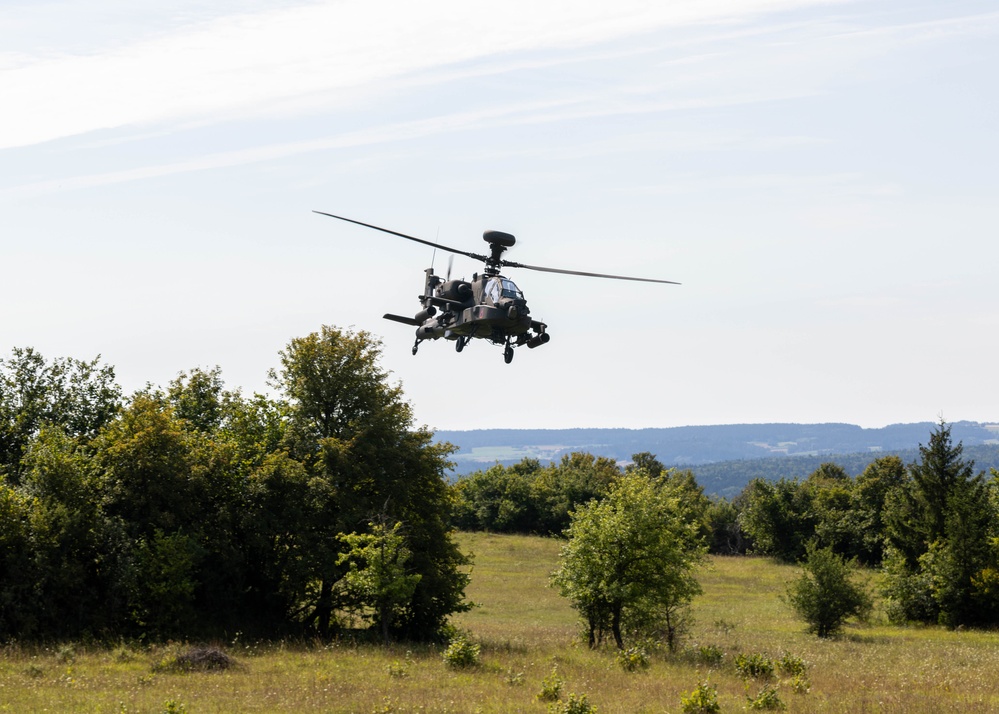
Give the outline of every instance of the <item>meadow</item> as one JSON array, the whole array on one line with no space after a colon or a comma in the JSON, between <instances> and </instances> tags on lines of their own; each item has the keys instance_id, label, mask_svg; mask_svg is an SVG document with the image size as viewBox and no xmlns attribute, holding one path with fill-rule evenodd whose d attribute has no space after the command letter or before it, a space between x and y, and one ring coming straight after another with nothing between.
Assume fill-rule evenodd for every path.
<instances>
[{"instance_id":1,"label":"meadow","mask_svg":"<svg viewBox=\"0 0 999 714\"><path fill-rule=\"evenodd\" d=\"M705 592L693 602L694 621L684 651L674 655L651 651L648 668L625 672L611 647L591 652L580 640L576 613L546 584L558 556L558 540L476 533L460 535L462 547L476 556L468 595L478 606L453 621L481 646L480 665L461 670L445 666L442 647L399 645L388 647L343 641L331 644L247 642L238 637L229 642L208 643L232 656L237 665L220 672L180 671L166 665L195 643L170 643L148 647L133 642L103 649L70 642L46 647L9 644L0 653L0 712L353 712L547 712L549 704L537 698L545 679L555 674L561 681L562 700L583 695L599 713L681 712L681 698L703 682L716 689L721 712L743 711L768 686L790 712L999 712L999 633L888 626L876 610L871 623L851 623L841 637L824 641L810 635L780 597L798 570L756 558L712 558L699 577ZM777 672L770 680L742 678L735 664L737 656L758 654L776 661L787 654L805 661L806 673L796 678Z\"/></svg>"}]
</instances>

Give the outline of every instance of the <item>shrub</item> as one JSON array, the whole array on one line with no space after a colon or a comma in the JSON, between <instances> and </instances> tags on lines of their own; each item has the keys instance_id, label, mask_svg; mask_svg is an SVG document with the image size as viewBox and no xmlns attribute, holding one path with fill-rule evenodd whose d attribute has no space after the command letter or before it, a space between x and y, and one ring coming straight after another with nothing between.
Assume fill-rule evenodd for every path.
<instances>
[{"instance_id":1,"label":"shrub","mask_svg":"<svg viewBox=\"0 0 999 714\"><path fill-rule=\"evenodd\" d=\"M807 554L802 573L798 579L789 584L787 591L787 600L799 616L808 623L808 630L823 638L837 634L848 617L864 615L871 607L870 597L863 587L852 582L850 578L852 563L847 562L830 548L819 548L810 543L807 547Z\"/></svg>"},{"instance_id":2,"label":"shrub","mask_svg":"<svg viewBox=\"0 0 999 714\"><path fill-rule=\"evenodd\" d=\"M617 655L617 662L625 671L630 672L647 669L650 665L650 661L648 655L644 649L639 647L633 647L619 651Z\"/></svg>"},{"instance_id":3,"label":"shrub","mask_svg":"<svg viewBox=\"0 0 999 714\"><path fill-rule=\"evenodd\" d=\"M404 678L408 676L410 666L413 663L411 651L407 651L403 663L396 660L388 665L388 675L394 678Z\"/></svg>"},{"instance_id":4,"label":"shrub","mask_svg":"<svg viewBox=\"0 0 999 714\"><path fill-rule=\"evenodd\" d=\"M806 665L803 659L789 653L784 653L776 663L777 669L782 675L791 677L803 675L806 670Z\"/></svg>"},{"instance_id":5,"label":"shrub","mask_svg":"<svg viewBox=\"0 0 999 714\"><path fill-rule=\"evenodd\" d=\"M59 662L71 664L75 661L76 655L76 646L72 643L68 643L59 647L56 652L56 657Z\"/></svg>"},{"instance_id":6,"label":"shrub","mask_svg":"<svg viewBox=\"0 0 999 714\"><path fill-rule=\"evenodd\" d=\"M721 665L724 660L725 654L722 649L714 645L705 645L699 647L695 655L696 661L700 664L706 665L710 667L717 667Z\"/></svg>"},{"instance_id":7,"label":"shrub","mask_svg":"<svg viewBox=\"0 0 999 714\"><path fill-rule=\"evenodd\" d=\"M518 686L524 683L524 671L516 671L511 668L509 668L506 673L505 682L512 686Z\"/></svg>"},{"instance_id":8,"label":"shrub","mask_svg":"<svg viewBox=\"0 0 999 714\"><path fill-rule=\"evenodd\" d=\"M535 697L541 701L553 702L559 700L564 682L557 672L557 667L553 667L552 671L542 682L542 689Z\"/></svg>"},{"instance_id":9,"label":"shrub","mask_svg":"<svg viewBox=\"0 0 999 714\"><path fill-rule=\"evenodd\" d=\"M810 680L803 675L795 675L790 681L790 685L793 691L797 694L805 694L809 693L811 686Z\"/></svg>"},{"instance_id":10,"label":"shrub","mask_svg":"<svg viewBox=\"0 0 999 714\"><path fill-rule=\"evenodd\" d=\"M594 714L598 711L596 707L589 703L585 694L581 695L577 698L575 694L570 694L567 702L554 702L548 706L548 710L549 714Z\"/></svg>"},{"instance_id":11,"label":"shrub","mask_svg":"<svg viewBox=\"0 0 999 714\"><path fill-rule=\"evenodd\" d=\"M698 685L688 696L681 696L682 711L686 714L714 714L720 711L720 706L717 699L717 689L709 685L707 680L698 684Z\"/></svg>"},{"instance_id":12,"label":"shrub","mask_svg":"<svg viewBox=\"0 0 999 714\"><path fill-rule=\"evenodd\" d=\"M771 658L759 653L748 654L741 654L736 657L735 663L737 671L743 678L762 679L770 679L774 674L774 664Z\"/></svg>"},{"instance_id":13,"label":"shrub","mask_svg":"<svg viewBox=\"0 0 999 714\"><path fill-rule=\"evenodd\" d=\"M446 665L453 669L460 669L479 665L480 645L471 642L468 638L463 635L458 635L451 640L443 655L443 659Z\"/></svg>"},{"instance_id":14,"label":"shrub","mask_svg":"<svg viewBox=\"0 0 999 714\"><path fill-rule=\"evenodd\" d=\"M765 685L755 698L747 697L748 702L747 707L751 710L764 710L769 711L778 710L782 710L786 708L785 703L781 700L776 686Z\"/></svg>"}]
</instances>

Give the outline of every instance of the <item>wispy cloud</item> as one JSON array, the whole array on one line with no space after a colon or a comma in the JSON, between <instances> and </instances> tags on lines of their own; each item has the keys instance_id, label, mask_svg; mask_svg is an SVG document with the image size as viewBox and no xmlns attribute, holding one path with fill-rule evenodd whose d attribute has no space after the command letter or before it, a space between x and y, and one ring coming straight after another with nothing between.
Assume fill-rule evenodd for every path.
<instances>
[{"instance_id":1,"label":"wispy cloud","mask_svg":"<svg viewBox=\"0 0 999 714\"><path fill-rule=\"evenodd\" d=\"M748 94L702 99L686 99L651 101L623 99L609 104L599 96L575 95L558 99L488 107L480 110L447 113L420 120L379 125L311 140L275 143L243 149L202 154L195 158L166 162L129 169L66 177L11 186L0 190L0 197L11 199L24 198L54 192L94 187L194 171L199 171L281 159L302 154L361 146L380 145L449 133L510 126L578 121L602 117L664 113L786 99L788 95ZM815 142L804 137L773 138L769 141L701 133L626 137L614 139L609 145L592 147L591 155L615 153L625 150L679 149L692 150L715 150L735 144L758 148Z\"/></svg>"},{"instance_id":2,"label":"wispy cloud","mask_svg":"<svg viewBox=\"0 0 999 714\"><path fill-rule=\"evenodd\" d=\"M276 103L325 93L324 103L336 107L338 91L479 58L557 48L584 47L672 26L750 18L760 14L819 3L826 0L709 0L649 4L643 0L620 0L614 3L556 0L540 4L531 0L473 3L456 0L431 0L427 3L350 1L320 2L253 14L231 16L173 29L167 34L84 54L22 53L0 59L7 69L0 77L0 93L9 109L0 116L0 148L29 145L100 129L163 122L193 120L240 111L272 111Z\"/></svg>"}]
</instances>

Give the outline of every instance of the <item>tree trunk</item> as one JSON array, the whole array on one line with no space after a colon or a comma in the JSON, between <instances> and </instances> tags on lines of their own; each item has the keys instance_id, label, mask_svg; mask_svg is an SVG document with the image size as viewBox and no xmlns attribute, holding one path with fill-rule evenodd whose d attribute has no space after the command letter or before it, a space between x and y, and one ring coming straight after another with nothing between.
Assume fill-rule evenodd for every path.
<instances>
[{"instance_id":1,"label":"tree trunk","mask_svg":"<svg viewBox=\"0 0 999 714\"><path fill-rule=\"evenodd\" d=\"M621 632L621 606L617 604L613 607L612 620L612 630L616 645L619 649L624 650Z\"/></svg>"},{"instance_id":2,"label":"tree trunk","mask_svg":"<svg viewBox=\"0 0 999 714\"><path fill-rule=\"evenodd\" d=\"M332 582L324 579L321 584L320 589L320 594L316 605L315 612L317 631L321 639L328 640L330 633L330 625L332 618Z\"/></svg>"}]
</instances>

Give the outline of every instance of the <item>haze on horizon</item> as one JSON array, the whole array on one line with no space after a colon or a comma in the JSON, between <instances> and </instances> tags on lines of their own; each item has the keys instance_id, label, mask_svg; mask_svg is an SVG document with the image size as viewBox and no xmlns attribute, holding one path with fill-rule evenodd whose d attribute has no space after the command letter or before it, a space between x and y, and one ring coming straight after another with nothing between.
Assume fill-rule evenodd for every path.
<instances>
[{"instance_id":1,"label":"haze on horizon","mask_svg":"<svg viewBox=\"0 0 999 714\"><path fill-rule=\"evenodd\" d=\"M0 359L16 347L113 364L126 391L167 382L183 369L220 366L228 386L261 392L287 341L330 324L371 331L384 339L383 365L401 382L420 422L439 429L617 427L786 422L842 422L868 427L935 420L996 422L999 348L997 171L999 11L989 2L762 0L567 2L239 1L151 6L111 0L88 3L12 0L0 9L0 256ZM314 214L324 210L477 252L485 229L511 231L519 240L507 257L528 264L671 279L681 287L618 282L510 270L536 317L547 321L553 340L504 366L500 349L477 340L458 356L451 345L427 343L411 357L412 330L380 315L415 312L426 266L446 271L447 257L414 244ZM453 274L468 277L481 266L456 256Z\"/></svg>"}]
</instances>

